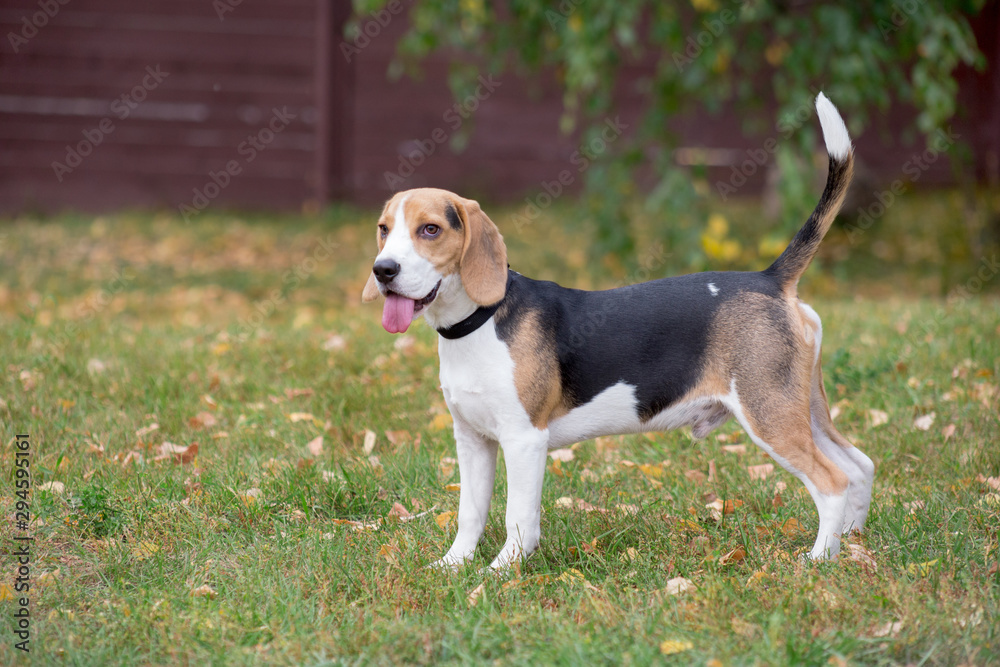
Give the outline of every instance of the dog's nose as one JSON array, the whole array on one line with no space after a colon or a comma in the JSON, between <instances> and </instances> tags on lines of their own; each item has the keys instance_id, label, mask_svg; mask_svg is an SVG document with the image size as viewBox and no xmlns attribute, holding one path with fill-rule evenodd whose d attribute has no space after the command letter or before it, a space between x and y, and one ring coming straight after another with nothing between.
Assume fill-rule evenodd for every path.
<instances>
[{"instance_id":1,"label":"dog's nose","mask_svg":"<svg viewBox=\"0 0 1000 667\"><path fill-rule=\"evenodd\" d=\"M398 275L401 269L399 263L391 259L382 259L375 262L373 268L373 272L376 278L380 283L385 284L389 282Z\"/></svg>"}]
</instances>

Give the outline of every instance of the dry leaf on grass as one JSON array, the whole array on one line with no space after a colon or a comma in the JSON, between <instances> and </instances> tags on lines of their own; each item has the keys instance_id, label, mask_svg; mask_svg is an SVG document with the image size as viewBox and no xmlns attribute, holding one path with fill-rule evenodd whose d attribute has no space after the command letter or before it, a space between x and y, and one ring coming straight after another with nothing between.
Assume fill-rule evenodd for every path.
<instances>
[{"instance_id":1,"label":"dry leaf on grass","mask_svg":"<svg viewBox=\"0 0 1000 667\"><path fill-rule=\"evenodd\" d=\"M681 653L689 650L693 648L693 643L689 641L672 639L661 642L660 647L661 654L666 655L671 655Z\"/></svg>"},{"instance_id":2,"label":"dry leaf on grass","mask_svg":"<svg viewBox=\"0 0 1000 667\"><path fill-rule=\"evenodd\" d=\"M903 621L893 621L881 625L875 626L870 630L870 636L876 638L893 637L897 637L903 627Z\"/></svg>"},{"instance_id":3,"label":"dry leaf on grass","mask_svg":"<svg viewBox=\"0 0 1000 667\"><path fill-rule=\"evenodd\" d=\"M461 483L452 483L444 486L444 490L452 492L459 492L461 489Z\"/></svg>"},{"instance_id":4,"label":"dry leaf on grass","mask_svg":"<svg viewBox=\"0 0 1000 667\"><path fill-rule=\"evenodd\" d=\"M684 472L684 476L689 480L696 483L704 483L706 480L706 476L703 472L696 470L689 470Z\"/></svg>"},{"instance_id":5,"label":"dry leaf on grass","mask_svg":"<svg viewBox=\"0 0 1000 667\"><path fill-rule=\"evenodd\" d=\"M393 445L399 446L413 439L409 431L403 430L394 430L392 431L385 431L386 438Z\"/></svg>"},{"instance_id":6,"label":"dry leaf on grass","mask_svg":"<svg viewBox=\"0 0 1000 667\"><path fill-rule=\"evenodd\" d=\"M321 346L321 349L325 351L336 351L345 349L347 345L346 339L342 336L338 334L333 334L327 338Z\"/></svg>"},{"instance_id":7,"label":"dry leaf on grass","mask_svg":"<svg viewBox=\"0 0 1000 667\"><path fill-rule=\"evenodd\" d=\"M741 455L746 454L746 444L735 444L733 445L724 445L722 448L725 452L733 454Z\"/></svg>"},{"instance_id":8,"label":"dry leaf on grass","mask_svg":"<svg viewBox=\"0 0 1000 667\"><path fill-rule=\"evenodd\" d=\"M135 431L136 436L141 439L153 432L157 431L159 427L158 423L153 423Z\"/></svg>"},{"instance_id":9,"label":"dry leaf on grass","mask_svg":"<svg viewBox=\"0 0 1000 667\"><path fill-rule=\"evenodd\" d=\"M939 559L934 559L925 562L908 564L906 568L908 574L912 576L927 577L936 564L939 562Z\"/></svg>"},{"instance_id":10,"label":"dry leaf on grass","mask_svg":"<svg viewBox=\"0 0 1000 667\"><path fill-rule=\"evenodd\" d=\"M928 431L932 425L936 417L936 413L932 412L915 419L913 423L914 428L924 431Z\"/></svg>"},{"instance_id":11,"label":"dry leaf on grass","mask_svg":"<svg viewBox=\"0 0 1000 667\"><path fill-rule=\"evenodd\" d=\"M50 481L42 484L38 487L40 491L47 491L56 494L61 495L65 492L65 487L64 483L57 481Z\"/></svg>"},{"instance_id":12,"label":"dry leaf on grass","mask_svg":"<svg viewBox=\"0 0 1000 667\"><path fill-rule=\"evenodd\" d=\"M669 595L679 595L689 591L695 591L696 587L691 580L683 577L676 577L668 580L664 592Z\"/></svg>"},{"instance_id":13,"label":"dry leaf on grass","mask_svg":"<svg viewBox=\"0 0 1000 667\"><path fill-rule=\"evenodd\" d=\"M438 471L441 478L446 479L450 478L453 474L458 462L454 457L443 457L439 462L438 467Z\"/></svg>"},{"instance_id":14,"label":"dry leaf on grass","mask_svg":"<svg viewBox=\"0 0 1000 667\"><path fill-rule=\"evenodd\" d=\"M807 530L797 518L793 517L786 520L781 526L781 531L784 536L788 538L794 538L808 532Z\"/></svg>"},{"instance_id":15,"label":"dry leaf on grass","mask_svg":"<svg viewBox=\"0 0 1000 667\"><path fill-rule=\"evenodd\" d=\"M887 413L881 410L875 409L869 409L868 413L870 420L871 427L874 428L885 424L888 422L889 418Z\"/></svg>"},{"instance_id":16,"label":"dry leaf on grass","mask_svg":"<svg viewBox=\"0 0 1000 667\"><path fill-rule=\"evenodd\" d=\"M188 420L191 427L195 429L210 428L217 424L217 420L215 416L206 411L202 411Z\"/></svg>"},{"instance_id":17,"label":"dry leaf on grass","mask_svg":"<svg viewBox=\"0 0 1000 667\"><path fill-rule=\"evenodd\" d=\"M363 447L362 450L364 455L367 456L371 454L375 446L377 437L374 431L368 430L366 429L364 433Z\"/></svg>"},{"instance_id":18,"label":"dry leaf on grass","mask_svg":"<svg viewBox=\"0 0 1000 667\"><path fill-rule=\"evenodd\" d=\"M387 516L391 518L396 518L402 521L410 520L413 516L400 502L394 502Z\"/></svg>"},{"instance_id":19,"label":"dry leaf on grass","mask_svg":"<svg viewBox=\"0 0 1000 667\"><path fill-rule=\"evenodd\" d=\"M446 530L450 524L454 521L457 514L455 511L446 511L435 516L435 522L442 530Z\"/></svg>"},{"instance_id":20,"label":"dry leaf on grass","mask_svg":"<svg viewBox=\"0 0 1000 667\"><path fill-rule=\"evenodd\" d=\"M568 448L562 448L549 451L547 455L556 461L567 462L574 460L575 456L574 452Z\"/></svg>"},{"instance_id":21,"label":"dry leaf on grass","mask_svg":"<svg viewBox=\"0 0 1000 667\"><path fill-rule=\"evenodd\" d=\"M739 563L746 559L746 553L744 547L737 547L737 548L727 553L720 557L718 562L720 566L722 566Z\"/></svg>"},{"instance_id":22,"label":"dry leaf on grass","mask_svg":"<svg viewBox=\"0 0 1000 667\"><path fill-rule=\"evenodd\" d=\"M763 480L773 473L775 469L774 465L769 463L746 467L751 480Z\"/></svg>"},{"instance_id":23,"label":"dry leaf on grass","mask_svg":"<svg viewBox=\"0 0 1000 667\"><path fill-rule=\"evenodd\" d=\"M306 446L310 453L315 457L319 457L323 451L324 445L324 440L323 436L319 436L309 442Z\"/></svg>"},{"instance_id":24,"label":"dry leaf on grass","mask_svg":"<svg viewBox=\"0 0 1000 667\"><path fill-rule=\"evenodd\" d=\"M431 428L438 431L447 429L454 423L451 414L446 412L436 415L431 422Z\"/></svg>"},{"instance_id":25,"label":"dry leaf on grass","mask_svg":"<svg viewBox=\"0 0 1000 667\"><path fill-rule=\"evenodd\" d=\"M311 388L285 388L284 394L288 400L300 397L311 396L315 394L315 390Z\"/></svg>"},{"instance_id":26,"label":"dry leaf on grass","mask_svg":"<svg viewBox=\"0 0 1000 667\"><path fill-rule=\"evenodd\" d=\"M476 606L479 602L485 590L486 581L484 581L467 594L467 603L472 607Z\"/></svg>"},{"instance_id":27,"label":"dry leaf on grass","mask_svg":"<svg viewBox=\"0 0 1000 667\"><path fill-rule=\"evenodd\" d=\"M303 421L317 421L315 417L311 413L303 412L294 412L287 415L288 419L293 423L297 423Z\"/></svg>"},{"instance_id":28,"label":"dry leaf on grass","mask_svg":"<svg viewBox=\"0 0 1000 667\"><path fill-rule=\"evenodd\" d=\"M957 426L953 423L950 423L942 429L942 434L946 443L955 433Z\"/></svg>"},{"instance_id":29,"label":"dry leaf on grass","mask_svg":"<svg viewBox=\"0 0 1000 667\"><path fill-rule=\"evenodd\" d=\"M211 599L217 598L217 592L211 586L207 585L202 585L192 590L191 595L194 597L205 597Z\"/></svg>"},{"instance_id":30,"label":"dry leaf on grass","mask_svg":"<svg viewBox=\"0 0 1000 667\"><path fill-rule=\"evenodd\" d=\"M176 463L185 465L193 461L198 452L199 448L198 443L193 443L188 446L176 445L169 442L163 442L159 448L159 454L151 459L155 462L166 460L172 460Z\"/></svg>"},{"instance_id":31,"label":"dry leaf on grass","mask_svg":"<svg viewBox=\"0 0 1000 667\"><path fill-rule=\"evenodd\" d=\"M986 484L995 490L1000 491L1000 477L987 477L980 473L976 476L975 481Z\"/></svg>"},{"instance_id":32,"label":"dry leaf on grass","mask_svg":"<svg viewBox=\"0 0 1000 667\"><path fill-rule=\"evenodd\" d=\"M877 564L875 560L874 555L870 550L859 544L848 543L844 545L844 554L847 558L873 570L877 570Z\"/></svg>"}]
</instances>

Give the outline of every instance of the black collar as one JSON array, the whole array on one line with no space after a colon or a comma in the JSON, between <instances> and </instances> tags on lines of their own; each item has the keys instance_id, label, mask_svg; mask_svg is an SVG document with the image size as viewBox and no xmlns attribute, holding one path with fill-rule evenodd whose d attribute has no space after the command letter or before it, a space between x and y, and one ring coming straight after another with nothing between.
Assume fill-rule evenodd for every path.
<instances>
[{"instance_id":1,"label":"black collar","mask_svg":"<svg viewBox=\"0 0 1000 667\"><path fill-rule=\"evenodd\" d=\"M505 297L496 303L489 306L480 306L468 317L447 328L438 328L437 332L446 339L454 340L469 335L478 329L492 317L502 304L506 295L509 290L514 276L514 272L508 270L508 277L506 286Z\"/></svg>"}]
</instances>

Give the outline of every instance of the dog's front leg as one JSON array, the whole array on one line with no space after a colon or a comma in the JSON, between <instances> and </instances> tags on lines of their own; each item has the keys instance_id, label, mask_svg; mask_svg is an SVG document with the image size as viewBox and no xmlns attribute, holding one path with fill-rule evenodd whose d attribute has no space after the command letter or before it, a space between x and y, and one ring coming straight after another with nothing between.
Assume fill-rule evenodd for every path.
<instances>
[{"instance_id":1,"label":"dog's front leg","mask_svg":"<svg viewBox=\"0 0 1000 667\"><path fill-rule=\"evenodd\" d=\"M537 548L540 538L541 495L547 454L548 432L531 429L501 440L505 459L508 483L508 493L506 515L506 527L507 535L505 544L490 566L494 570L506 569L516 560L523 560Z\"/></svg>"},{"instance_id":2,"label":"dog's front leg","mask_svg":"<svg viewBox=\"0 0 1000 667\"><path fill-rule=\"evenodd\" d=\"M473 557L477 545L486 524L494 485L498 443L481 435L456 416L454 430L461 483L458 516L458 531L452 546L442 558L434 563L432 567L456 567Z\"/></svg>"}]
</instances>

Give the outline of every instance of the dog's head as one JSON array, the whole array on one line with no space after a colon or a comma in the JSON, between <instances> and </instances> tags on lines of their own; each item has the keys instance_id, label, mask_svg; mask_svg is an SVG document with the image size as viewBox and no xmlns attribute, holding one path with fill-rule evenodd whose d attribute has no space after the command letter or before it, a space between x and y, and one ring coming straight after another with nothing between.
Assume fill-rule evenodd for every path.
<instances>
[{"instance_id":1,"label":"dog's head","mask_svg":"<svg viewBox=\"0 0 1000 667\"><path fill-rule=\"evenodd\" d=\"M498 229L475 201L465 199L445 190L423 188L399 192L387 202L378 221L377 238L379 252L362 295L363 302L371 302L380 294L386 297L382 321L384 328L391 333L400 333L406 330L414 318L421 314L429 315L448 307L458 312L473 304L483 306L495 304L504 297L507 279L506 249Z\"/></svg>"}]
</instances>

